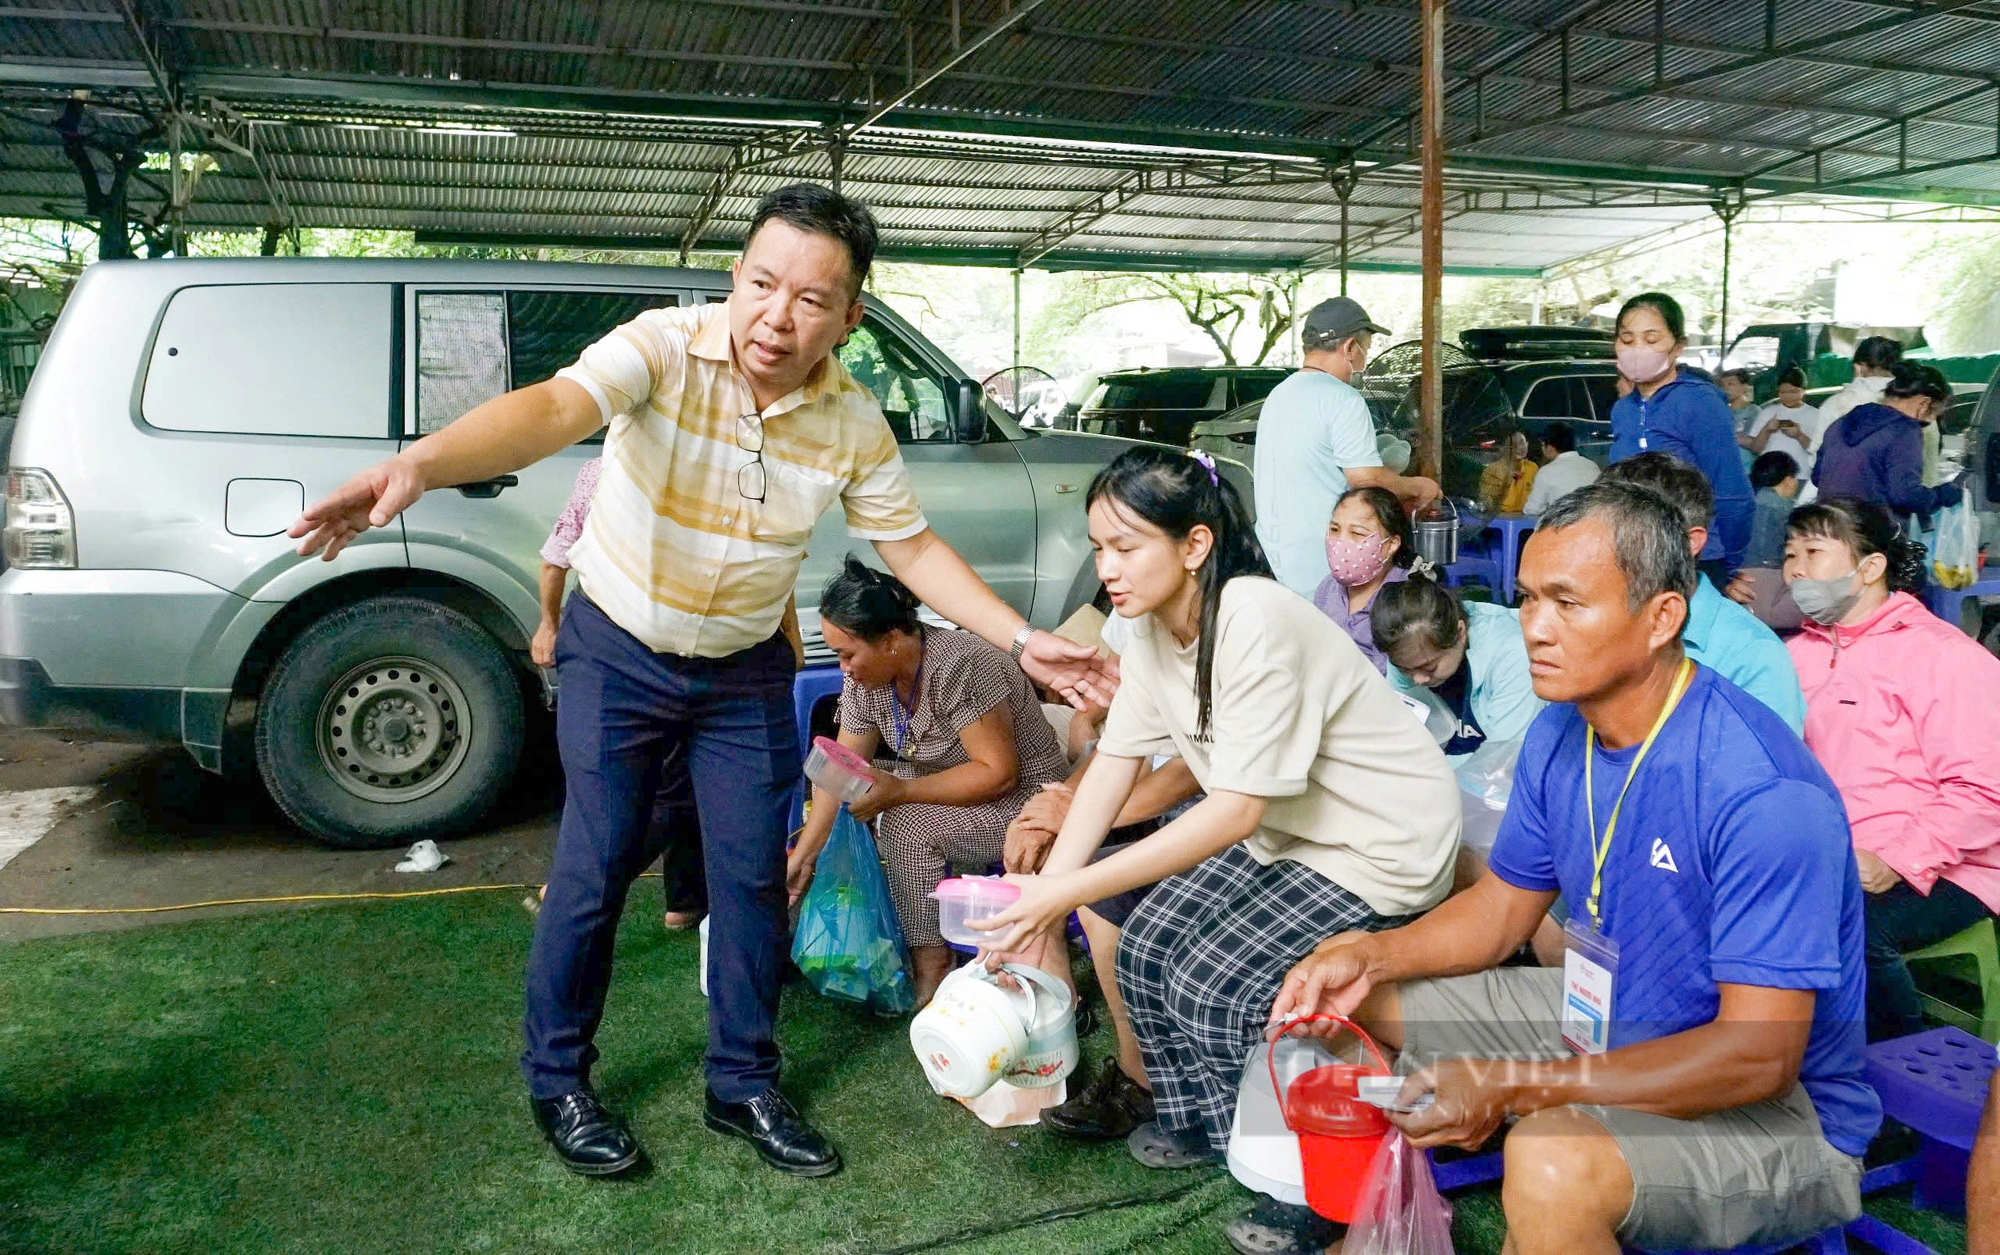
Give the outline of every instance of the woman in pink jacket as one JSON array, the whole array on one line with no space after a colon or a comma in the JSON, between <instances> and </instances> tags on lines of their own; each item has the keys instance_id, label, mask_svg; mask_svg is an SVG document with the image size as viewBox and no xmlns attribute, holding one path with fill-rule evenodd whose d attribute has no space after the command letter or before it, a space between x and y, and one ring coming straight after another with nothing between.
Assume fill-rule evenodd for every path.
<instances>
[{"instance_id":1,"label":"woman in pink jacket","mask_svg":"<svg viewBox=\"0 0 2000 1255\"><path fill-rule=\"evenodd\" d=\"M1901 954L1949 937L2000 908L2000 660L1956 628L1936 618L1911 594L1924 584L1924 551L1902 534L1882 504L1834 497L1796 511L1788 522L1783 576L1808 621L1789 645L1807 702L1805 739L1841 792L1848 812L1866 902L1869 1040L1920 1032L1924 1026L1918 996Z\"/></svg>"}]
</instances>

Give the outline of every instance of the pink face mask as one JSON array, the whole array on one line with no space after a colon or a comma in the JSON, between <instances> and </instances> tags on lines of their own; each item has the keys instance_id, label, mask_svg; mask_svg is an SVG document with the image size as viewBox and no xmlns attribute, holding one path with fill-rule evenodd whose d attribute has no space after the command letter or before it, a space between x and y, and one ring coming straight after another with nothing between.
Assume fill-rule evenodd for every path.
<instances>
[{"instance_id":1,"label":"pink face mask","mask_svg":"<svg viewBox=\"0 0 2000 1255\"><path fill-rule=\"evenodd\" d=\"M1648 383L1665 374L1673 360L1668 352L1639 345L1619 345L1616 350L1616 359L1619 373L1635 383Z\"/></svg>"},{"instance_id":2,"label":"pink face mask","mask_svg":"<svg viewBox=\"0 0 2000 1255\"><path fill-rule=\"evenodd\" d=\"M1325 541L1330 572L1340 584L1349 588L1367 584L1381 575L1389 565L1390 558L1385 552L1389 536L1379 533L1366 539L1358 541L1332 536Z\"/></svg>"}]
</instances>

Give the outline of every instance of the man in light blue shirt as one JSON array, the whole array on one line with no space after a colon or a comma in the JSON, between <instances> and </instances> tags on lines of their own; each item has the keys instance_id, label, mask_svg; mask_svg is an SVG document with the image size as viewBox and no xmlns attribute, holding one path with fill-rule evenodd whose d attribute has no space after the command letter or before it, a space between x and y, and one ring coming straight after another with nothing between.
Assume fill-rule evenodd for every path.
<instances>
[{"instance_id":1,"label":"man in light blue shirt","mask_svg":"<svg viewBox=\"0 0 2000 1255\"><path fill-rule=\"evenodd\" d=\"M1351 383L1365 365L1373 336L1389 332L1371 321L1358 302L1343 296L1319 303L1307 315L1302 329L1303 367L1266 396L1259 419L1253 469L1257 534L1279 581L1307 598L1330 574L1324 545L1335 502L1350 488L1375 485L1389 489L1413 509L1437 498L1440 489L1431 479L1399 476L1383 466L1368 405Z\"/></svg>"},{"instance_id":2,"label":"man in light blue shirt","mask_svg":"<svg viewBox=\"0 0 2000 1255\"><path fill-rule=\"evenodd\" d=\"M1797 673L1788 651L1775 633L1744 607L1726 598L1706 579L1700 579L1689 602L1682 641L1688 658L1721 674L1778 715L1798 735L1802 736L1806 707ZM1631 483L1650 488L1670 500L1689 524L1689 544L1698 558L1707 539L1714 508L1714 494L1701 470L1667 453L1643 453L1613 465L1602 478L1609 481Z\"/></svg>"}]
</instances>

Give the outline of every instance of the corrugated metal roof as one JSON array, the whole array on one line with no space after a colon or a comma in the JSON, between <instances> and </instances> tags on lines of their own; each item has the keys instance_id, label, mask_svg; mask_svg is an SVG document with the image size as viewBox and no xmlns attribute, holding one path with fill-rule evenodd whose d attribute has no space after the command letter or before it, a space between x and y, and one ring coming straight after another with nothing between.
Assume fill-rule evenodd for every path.
<instances>
[{"instance_id":1,"label":"corrugated metal roof","mask_svg":"<svg viewBox=\"0 0 2000 1255\"><path fill-rule=\"evenodd\" d=\"M1340 173L1363 176L1348 208L1355 259L1401 264L1414 256L1417 27L1415 0L984 0L892 5L886 0L577 0L508 6L411 0L156 0L144 34L193 113L255 122L235 140L253 147L287 208L274 208L253 161L219 141L186 219L191 227L254 227L286 213L294 225L413 226L438 236L650 240L724 246L740 238L757 195L791 180L834 176L829 137L843 135L842 183L876 208L890 254L1004 262L1319 266L1338 253ZM1454 0L1447 34L1448 260L1457 267L1538 268L1704 215L1718 193L1760 198L1835 193L2000 204L1995 68L2000 65L2000 0L1939 11L1897 0L1670 0L1662 7L1570 0ZM92 125L115 140L161 109L139 35L118 0L14 0L0 24L0 214L83 216L81 187L49 125L73 89L93 92ZM911 88L913 72L925 85L872 128L844 132Z\"/></svg>"}]
</instances>

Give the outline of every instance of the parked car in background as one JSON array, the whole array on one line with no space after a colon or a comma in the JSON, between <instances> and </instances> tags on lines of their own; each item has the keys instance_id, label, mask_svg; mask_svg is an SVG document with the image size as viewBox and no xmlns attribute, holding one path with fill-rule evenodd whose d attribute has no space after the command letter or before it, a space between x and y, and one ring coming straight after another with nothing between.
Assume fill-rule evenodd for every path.
<instances>
[{"instance_id":1,"label":"parked car in background","mask_svg":"<svg viewBox=\"0 0 2000 1255\"><path fill-rule=\"evenodd\" d=\"M1254 457L1257 427L1265 401L1260 399L1238 407L1219 417L1196 425L1190 436L1189 448L1202 450L1249 464ZM1368 398L1378 434L1378 446L1391 470L1401 473L1404 468L1394 464L1400 458L1406 467L1409 450L1406 443L1394 435L1390 421L1394 414L1376 398Z\"/></svg>"},{"instance_id":2,"label":"parked car in background","mask_svg":"<svg viewBox=\"0 0 2000 1255\"><path fill-rule=\"evenodd\" d=\"M289 818L333 845L374 846L461 829L477 819L511 778L531 702L551 697L555 678L529 663L540 547L601 436L508 476L429 493L391 525L365 533L332 563L298 558L285 532L306 503L498 393L548 378L609 330L646 310L726 300L727 272L642 267L408 260L224 259L102 262L90 268L70 298L26 394L10 452L0 582L0 722L182 743L204 769L255 771ZM932 524L1006 601L1037 625L1051 628L1098 590L1081 501L1090 478L1130 442L1088 435L1026 431L998 410L945 354L871 297L862 322L838 352L847 369L878 396ZM870 548L849 538L837 510L820 520L798 588L809 663L831 663L817 628L816 595L845 552ZM1247 470L1226 470L1248 496Z\"/></svg>"},{"instance_id":3,"label":"parked car in background","mask_svg":"<svg viewBox=\"0 0 2000 1255\"><path fill-rule=\"evenodd\" d=\"M1176 367L1137 369L1104 373L1081 403L1075 424L1079 431L1180 446L1188 445L1196 425L1253 401L1261 400L1291 373L1290 369L1266 367Z\"/></svg>"},{"instance_id":4,"label":"parked car in background","mask_svg":"<svg viewBox=\"0 0 2000 1255\"><path fill-rule=\"evenodd\" d=\"M1603 465L1608 462L1611 439L1611 408L1616 400L1616 368L1611 356L1613 339L1609 332L1563 327L1470 328L1461 335L1462 347L1445 346L1445 487L1453 496L1476 497L1479 471L1497 455L1501 434L1514 428L1526 432L1534 444L1549 422L1564 421L1574 428L1580 452ZM1416 444L1415 380L1420 344L1409 342L1384 349L1357 383L1368 402L1386 462L1403 446ZM1192 446L1248 462L1253 458L1261 399L1196 424L1188 438Z\"/></svg>"}]
</instances>

